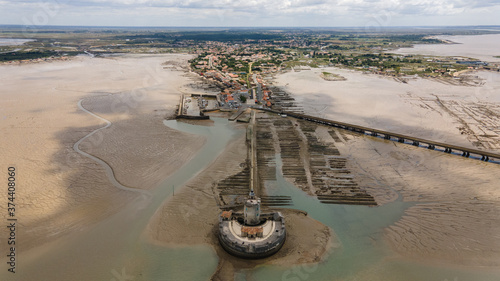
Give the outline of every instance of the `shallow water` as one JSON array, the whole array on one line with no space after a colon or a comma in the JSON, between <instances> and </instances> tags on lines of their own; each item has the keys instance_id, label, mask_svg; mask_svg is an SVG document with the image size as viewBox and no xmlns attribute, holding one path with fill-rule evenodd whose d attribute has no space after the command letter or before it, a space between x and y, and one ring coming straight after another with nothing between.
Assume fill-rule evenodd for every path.
<instances>
[{"instance_id":1,"label":"shallow water","mask_svg":"<svg viewBox=\"0 0 500 281\"><path fill-rule=\"evenodd\" d=\"M148 281L165 280L170 280L174 281L187 280L199 281L208 280L214 272L218 264L218 258L216 253L209 245L199 245L188 247L170 248L144 244L143 243L142 248L146 254L145 255L141 276L134 276L134 281L144 280Z\"/></svg>"},{"instance_id":2,"label":"shallow water","mask_svg":"<svg viewBox=\"0 0 500 281\"><path fill-rule=\"evenodd\" d=\"M216 122L210 127L189 125L185 123L173 121L165 121L166 125L185 132L203 135L207 137L207 141L200 151L190 161L153 190L147 201L140 193L136 199L117 213L99 223L89 230L82 233L75 232L54 242L35 249L18 258L23 262L19 264L18 273L12 279L12 275L4 276L5 272L0 272L0 280L157 280L183 280L184 276L188 280L206 280L215 270L218 259L214 250L207 246L201 246L185 248L168 248L150 245L141 236L151 218L164 201L173 194L173 188L179 188L213 161L233 138L244 131L234 129L225 118L211 118ZM140 276L130 275L139 267L143 272ZM188 269L190 273L182 272Z\"/></svg>"},{"instance_id":3,"label":"shallow water","mask_svg":"<svg viewBox=\"0 0 500 281\"><path fill-rule=\"evenodd\" d=\"M145 242L142 243L141 250L145 252L144 277L136 280L207 280L212 275L216 268L218 263L218 258L213 248L207 245L199 245L192 247L184 247L174 248L152 245ZM193 177L214 160L217 156L236 135L243 133L243 130L236 130L230 125L228 120L224 118L218 118L210 117L215 121L214 126L202 126L194 125L174 120L164 121L165 125L171 128L188 133L202 135L207 137L207 141L201 150L194 158L171 177L164 182L158 189L158 194L154 194L159 198L168 198L172 191L172 186L182 186L189 179ZM166 200L162 199L160 203Z\"/></svg>"},{"instance_id":4,"label":"shallow water","mask_svg":"<svg viewBox=\"0 0 500 281\"><path fill-rule=\"evenodd\" d=\"M0 38L0 46L12 46L21 45L25 43L35 41L34 39L27 39L9 38Z\"/></svg>"},{"instance_id":5,"label":"shallow water","mask_svg":"<svg viewBox=\"0 0 500 281\"><path fill-rule=\"evenodd\" d=\"M225 118L211 118L215 121L214 126L197 126L175 121L165 121L166 126L189 133L204 135L208 138L206 144L195 157L166 180L152 192L151 200L147 202L139 198L118 213L95 226L92 230L63 239L35 251L29 259L24 257L22 266L16 280L43 280L208 280L216 269L218 258L214 250L209 246L175 247L165 247L150 244L141 236L154 213L173 192L173 188L180 187L214 160L232 138L244 131L234 129ZM287 195L292 197L294 208L307 211L311 217L332 228L340 243L340 247L334 249L320 265L301 265L292 267L262 266L252 270L238 272L234 280L426 280L447 281L476 280L498 280L498 273L484 272L438 266L429 266L393 259L390 251L382 238L383 229L396 221L404 214L404 210L415 204L411 202L403 202L399 199L383 206L376 207L322 204L314 197L309 196L285 180L280 172L282 164L279 153L276 157L277 167L277 181L265 183L269 195Z\"/></svg>"},{"instance_id":6,"label":"shallow water","mask_svg":"<svg viewBox=\"0 0 500 281\"><path fill-rule=\"evenodd\" d=\"M291 267L263 266L254 270L240 273L238 277L241 280L287 280L291 281L306 280L392 280L396 281L407 280L443 281L476 280L498 280L498 273L486 272L440 266L428 266L395 259L391 257L392 253L382 236L384 228L389 226L400 219L406 209L417 203L411 202L403 202L400 197L395 201L382 206L372 207L365 206L337 205L322 204L314 197L309 196L285 180L280 172L282 163L279 153L276 157L277 169L277 182L267 182L269 195L291 195L294 204L293 208L307 211L310 216L333 229L341 247L333 249L329 256L320 265L302 265Z\"/></svg>"},{"instance_id":7,"label":"shallow water","mask_svg":"<svg viewBox=\"0 0 500 281\"><path fill-rule=\"evenodd\" d=\"M260 268L249 274L251 280L303 280L311 278L311 280L331 280L331 278L348 278L364 270L369 266L378 262L380 258L386 255L384 247L380 247L382 230L400 218L404 210L415 204L403 202L399 199L392 203L377 207L329 204L322 204L314 197L309 196L285 180L282 175L281 170L282 163L279 153L276 158L277 167L276 182L267 182L269 195L288 195L292 197L294 208L306 211L313 218L330 227L334 232L341 244L340 248L335 249L320 266L297 266L293 268L285 268L266 266Z\"/></svg>"},{"instance_id":8,"label":"shallow water","mask_svg":"<svg viewBox=\"0 0 500 281\"><path fill-rule=\"evenodd\" d=\"M406 209L416 204L412 202L403 202L400 197L394 202L378 207L321 204L315 197L311 197L285 180L281 172L282 161L278 153L276 157L277 168L276 181L266 182L266 187L269 195L287 195L292 197L294 208L307 211L310 216L333 229L340 244L340 248L335 248L320 265L301 265L292 267L270 266L262 266L255 269L237 272L235 280L339 280L392 280L396 281L407 280L427 280L445 281L474 280L489 281L498 280L498 273L486 272L448 267L423 265L393 258L392 253L383 239L383 230L401 218ZM214 250L207 246L172 248L156 246L141 242L135 255L144 255L144 276L136 276L138 280L209 280L217 265L218 258ZM226 145L224 139L229 140L224 134L234 135L234 131L222 129L220 125L227 124L227 120L217 119L215 127L198 126L172 121L165 121L170 127L186 132L212 136L207 142L208 147L216 146L220 150ZM211 153L205 150L200 153L199 157L208 158L204 153ZM197 161L190 161L188 166L196 165ZM165 194L172 191L165 185ZM172 179L167 184L176 181ZM194 170L202 169L198 166ZM192 167L186 167L189 171Z\"/></svg>"},{"instance_id":9,"label":"shallow water","mask_svg":"<svg viewBox=\"0 0 500 281\"><path fill-rule=\"evenodd\" d=\"M500 56L500 50L498 47L500 44L500 34L491 34L487 35L454 36L436 36L438 38L452 41L459 44L418 44L411 48L402 48L391 52L391 53L404 54L415 54L439 56L460 56L469 57L489 62L500 62L500 58L495 58L495 56Z\"/></svg>"}]
</instances>

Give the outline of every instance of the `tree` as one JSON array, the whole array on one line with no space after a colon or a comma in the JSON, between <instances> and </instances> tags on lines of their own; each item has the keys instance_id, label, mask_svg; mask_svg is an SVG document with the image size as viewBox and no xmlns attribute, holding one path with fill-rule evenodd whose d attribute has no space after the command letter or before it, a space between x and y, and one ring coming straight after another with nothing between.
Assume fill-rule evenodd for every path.
<instances>
[{"instance_id":1,"label":"tree","mask_svg":"<svg viewBox=\"0 0 500 281\"><path fill-rule=\"evenodd\" d=\"M239 98L242 103L246 103L247 98L245 96L241 95L240 96Z\"/></svg>"}]
</instances>

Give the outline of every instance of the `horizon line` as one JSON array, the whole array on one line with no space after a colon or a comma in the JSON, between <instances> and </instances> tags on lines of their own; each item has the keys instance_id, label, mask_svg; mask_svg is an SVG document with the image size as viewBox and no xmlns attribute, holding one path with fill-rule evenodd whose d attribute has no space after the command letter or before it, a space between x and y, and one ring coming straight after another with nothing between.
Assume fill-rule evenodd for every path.
<instances>
[{"instance_id":1,"label":"horizon line","mask_svg":"<svg viewBox=\"0 0 500 281\"><path fill-rule=\"evenodd\" d=\"M61 27L84 28L198 28L202 29L213 28L251 28L255 29L262 28L296 28L300 29L309 28L367 28L367 26L360 26L362 25L354 26L123 26L115 25L117 26L97 25L33 25L11 24L4 24L0 23L0 26L5 27L15 27L28 28L32 27L41 28L54 28ZM498 25L398 25L378 26L376 27L380 29L395 28L454 28L477 27L496 27L500 28L500 24Z\"/></svg>"}]
</instances>

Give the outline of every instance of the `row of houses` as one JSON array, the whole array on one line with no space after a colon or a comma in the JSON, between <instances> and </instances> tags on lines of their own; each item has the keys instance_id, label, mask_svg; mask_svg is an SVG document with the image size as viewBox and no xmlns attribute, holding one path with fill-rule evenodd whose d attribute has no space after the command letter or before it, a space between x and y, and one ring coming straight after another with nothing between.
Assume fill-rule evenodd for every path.
<instances>
[{"instance_id":1,"label":"row of houses","mask_svg":"<svg viewBox=\"0 0 500 281\"><path fill-rule=\"evenodd\" d=\"M219 106L230 108L238 108L241 104L243 102L250 99L249 89L240 83L238 81L239 75L232 73L223 73L216 70L211 70L199 74L203 76L208 79L212 79L221 83L225 88L220 94L221 96L219 100L223 103Z\"/></svg>"}]
</instances>

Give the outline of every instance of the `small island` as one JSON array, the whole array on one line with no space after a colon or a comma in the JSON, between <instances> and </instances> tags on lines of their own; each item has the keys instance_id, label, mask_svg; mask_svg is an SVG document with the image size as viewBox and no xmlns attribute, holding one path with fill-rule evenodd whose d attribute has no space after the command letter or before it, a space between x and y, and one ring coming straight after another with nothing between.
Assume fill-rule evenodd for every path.
<instances>
[{"instance_id":1,"label":"small island","mask_svg":"<svg viewBox=\"0 0 500 281\"><path fill-rule=\"evenodd\" d=\"M328 72L322 72L320 76L323 79L327 81L343 81L347 80L346 78L340 75Z\"/></svg>"}]
</instances>

